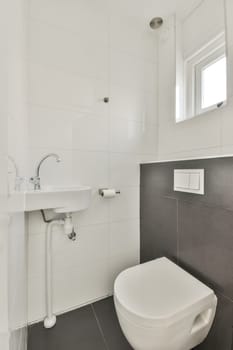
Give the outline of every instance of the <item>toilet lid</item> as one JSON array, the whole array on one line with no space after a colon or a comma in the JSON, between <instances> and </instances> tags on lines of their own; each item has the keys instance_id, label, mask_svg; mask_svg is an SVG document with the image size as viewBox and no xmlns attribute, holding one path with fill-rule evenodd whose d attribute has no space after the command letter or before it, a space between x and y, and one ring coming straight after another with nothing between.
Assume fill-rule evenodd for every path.
<instances>
[{"instance_id":1,"label":"toilet lid","mask_svg":"<svg viewBox=\"0 0 233 350\"><path fill-rule=\"evenodd\" d=\"M214 295L213 291L188 273L166 258L162 258L127 269L120 274L115 281L114 290L115 296L120 304L127 310L133 314L146 319L161 320L168 320L182 312Z\"/></svg>"}]
</instances>

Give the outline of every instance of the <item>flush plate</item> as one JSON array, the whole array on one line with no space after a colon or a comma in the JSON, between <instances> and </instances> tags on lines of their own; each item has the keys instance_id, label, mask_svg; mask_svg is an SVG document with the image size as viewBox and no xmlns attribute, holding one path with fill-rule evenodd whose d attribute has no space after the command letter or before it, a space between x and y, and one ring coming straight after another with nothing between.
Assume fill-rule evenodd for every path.
<instances>
[{"instance_id":1,"label":"flush plate","mask_svg":"<svg viewBox=\"0 0 233 350\"><path fill-rule=\"evenodd\" d=\"M204 169L175 169L174 172L174 191L177 191L191 193L197 194L204 195Z\"/></svg>"}]
</instances>

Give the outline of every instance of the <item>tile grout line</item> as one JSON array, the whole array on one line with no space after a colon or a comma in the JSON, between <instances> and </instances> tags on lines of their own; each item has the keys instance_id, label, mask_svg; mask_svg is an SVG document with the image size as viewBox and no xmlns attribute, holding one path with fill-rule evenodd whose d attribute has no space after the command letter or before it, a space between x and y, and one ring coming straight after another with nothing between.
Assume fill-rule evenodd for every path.
<instances>
[{"instance_id":1,"label":"tile grout line","mask_svg":"<svg viewBox=\"0 0 233 350\"><path fill-rule=\"evenodd\" d=\"M105 337L104 333L99 320L95 311L93 304L91 304L91 306L95 319L101 335L103 339L105 346L106 350L110 350Z\"/></svg>"}]
</instances>

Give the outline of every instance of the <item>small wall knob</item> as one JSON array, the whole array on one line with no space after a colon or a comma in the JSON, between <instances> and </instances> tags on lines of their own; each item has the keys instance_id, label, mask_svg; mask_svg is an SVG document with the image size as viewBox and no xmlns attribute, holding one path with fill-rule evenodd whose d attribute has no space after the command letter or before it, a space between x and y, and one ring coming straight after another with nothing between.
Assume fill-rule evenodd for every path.
<instances>
[{"instance_id":1,"label":"small wall knob","mask_svg":"<svg viewBox=\"0 0 233 350\"><path fill-rule=\"evenodd\" d=\"M109 97L104 97L103 101L105 102L103 103L109 103Z\"/></svg>"}]
</instances>

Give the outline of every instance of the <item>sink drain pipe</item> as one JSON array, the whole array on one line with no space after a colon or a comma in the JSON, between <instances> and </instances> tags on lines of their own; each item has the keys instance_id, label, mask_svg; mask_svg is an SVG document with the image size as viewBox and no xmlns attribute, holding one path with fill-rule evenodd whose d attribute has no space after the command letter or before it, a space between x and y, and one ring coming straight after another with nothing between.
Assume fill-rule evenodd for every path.
<instances>
[{"instance_id":1,"label":"sink drain pipe","mask_svg":"<svg viewBox=\"0 0 233 350\"><path fill-rule=\"evenodd\" d=\"M46 287L46 316L44 320L44 327L49 329L56 325L56 316L53 312L52 287L52 232L54 226L63 226L64 232L72 241L76 240L76 234L74 231L72 220L72 214L66 214L64 219L57 219L47 220L45 216L44 211L41 210L44 221L47 225L46 230L46 260L45 264L46 270L45 269L46 279L45 283Z\"/></svg>"}]
</instances>

